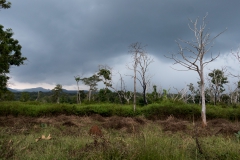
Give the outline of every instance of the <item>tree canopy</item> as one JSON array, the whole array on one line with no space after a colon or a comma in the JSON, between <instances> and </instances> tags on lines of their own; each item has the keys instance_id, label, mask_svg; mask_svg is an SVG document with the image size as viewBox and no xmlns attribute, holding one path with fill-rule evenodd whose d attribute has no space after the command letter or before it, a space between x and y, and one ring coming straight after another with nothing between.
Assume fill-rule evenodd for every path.
<instances>
[{"instance_id":1,"label":"tree canopy","mask_svg":"<svg viewBox=\"0 0 240 160\"><path fill-rule=\"evenodd\" d=\"M11 7L11 3L6 1L7 0L0 0L0 9L7 9Z\"/></svg>"},{"instance_id":2,"label":"tree canopy","mask_svg":"<svg viewBox=\"0 0 240 160\"><path fill-rule=\"evenodd\" d=\"M4 30L4 26L2 25L0 25L0 91L6 90L7 84L7 82L9 78L7 75L10 71L10 66L15 65L15 66L19 66L22 65L27 58L26 57L22 57L21 48L22 48L17 39L12 38L13 34L13 33L12 29L8 29ZM0 9L4 8L5 9L10 8L11 4L10 2L6 2L6 0L0 0Z\"/></svg>"},{"instance_id":3,"label":"tree canopy","mask_svg":"<svg viewBox=\"0 0 240 160\"><path fill-rule=\"evenodd\" d=\"M214 95L214 104L216 104L217 99L219 99L220 92L221 94L224 90L225 91L224 87L223 85L227 83L228 83L227 78L224 74L225 74L223 70L215 69L210 73L208 74L210 78L211 76L211 88L213 89Z\"/></svg>"},{"instance_id":4,"label":"tree canopy","mask_svg":"<svg viewBox=\"0 0 240 160\"><path fill-rule=\"evenodd\" d=\"M62 92L63 92L62 87L62 85L61 84L57 84L54 88L53 90L52 88L53 96L54 97L52 97L54 101L57 101L55 102L59 103L59 99Z\"/></svg>"}]
</instances>

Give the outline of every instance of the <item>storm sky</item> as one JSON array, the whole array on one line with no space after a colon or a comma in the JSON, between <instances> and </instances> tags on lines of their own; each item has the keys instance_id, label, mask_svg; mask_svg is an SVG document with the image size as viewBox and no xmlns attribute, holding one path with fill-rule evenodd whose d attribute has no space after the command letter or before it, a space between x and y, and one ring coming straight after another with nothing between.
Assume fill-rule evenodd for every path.
<instances>
[{"instance_id":1,"label":"storm sky","mask_svg":"<svg viewBox=\"0 0 240 160\"><path fill-rule=\"evenodd\" d=\"M207 15L206 22L207 22L206 31L210 33L212 38L221 32L225 30L214 42L213 46L209 53L205 56L207 60L212 55L216 55L220 53L220 57L215 61L206 67L206 73L214 69L220 69L224 66L228 66L228 71L238 73L240 64L233 57L231 52L236 52L240 44L240 0L234 0L153 0L149 1L145 0L70 0L66 1L52 0L26 0L22 1L16 0L11 0L12 5L10 9L0 11L0 23L6 28L12 28L14 34L14 38L19 40L22 47L22 54L28 59L25 64L19 67L11 67L10 78L11 76L9 87L14 88L24 88L41 87L51 89L57 84L61 84L66 89L76 89L76 82L74 76L88 77L97 72L99 65L109 65L113 70L113 82L115 87L119 87L119 76L118 72L122 74L128 89L131 89L133 85L133 80L127 75L134 74L125 67L132 62L131 56L128 51L131 44L137 42L146 45L145 50L155 61L149 66L149 73L152 77L151 84L155 84L167 89L171 87L183 88L190 83L196 84L198 80L198 75L195 71L180 72L171 68L181 69L183 67L174 65L173 61L164 57L174 53L178 53L178 46L175 40L182 39L188 41L194 40L194 33L189 29L190 19L194 21L199 17L199 26L202 22L202 18ZM87 89L86 86L81 85L82 89ZM237 81L237 79L232 79L231 82Z\"/></svg>"}]
</instances>

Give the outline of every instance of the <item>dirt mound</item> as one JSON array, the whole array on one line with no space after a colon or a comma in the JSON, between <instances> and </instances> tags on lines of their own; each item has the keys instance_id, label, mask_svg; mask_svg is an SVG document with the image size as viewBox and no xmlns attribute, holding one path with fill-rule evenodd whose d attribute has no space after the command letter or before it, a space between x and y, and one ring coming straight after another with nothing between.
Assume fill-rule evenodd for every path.
<instances>
[{"instance_id":1,"label":"dirt mound","mask_svg":"<svg viewBox=\"0 0 240 160\"><path fill-rule=\"evenodd\" d=\"M110 117L101 125L105 128L110 129L108 128L119 130L124 130L128 132L129 133L138 133L139 131L140 124L144 124L146 122L140 118L136 118L124 117L112 116L114 117Z\"/></svg>"},{"instance_id":2,"label":"dirt mound","mask_svg":"<svg viewBox=\"0 0 240 160\"><path fill-rule=\"evenodd\" d=\"M99 136L102 137L103 135L101 129L96 125L95 125L91 127L89 131L89 135Z\"/></svg>"},{"instance_id":3,"label":"dirt mound","mask_svg":"<svg viewBox=\"0 0 240 160\"><path fill-rule=\"evenodd\" d=\"M159 122L162 127L163 127L163 131L170 131L172 132L183 131L185 132L188 128L186 127L190 124L189 123L188 121L183 121L173 117L174 116L169 116L166 120L162 121Z\"/></svg>"},{"instance_id":4,"label":"dirt mound","mask_svg":"<svg viewBox=\"0 0 240 160\"><path fill-rule=\"evenodd\" d=\"M230 135L234 135L234 133L237 133L240 129L240 123L236 122L232 122L224 119L219 119L209 120L208 123L207 127L203 128L202 127L202 122L200 121L194 122L186 121L179 119L176 118L172 116L170 116L165 120L163 120L155 121L162 127L163 131L172 132L183 132L191 135L204 136L209 136L221 134L226 136Z\"/></svg>"}]
</instances>

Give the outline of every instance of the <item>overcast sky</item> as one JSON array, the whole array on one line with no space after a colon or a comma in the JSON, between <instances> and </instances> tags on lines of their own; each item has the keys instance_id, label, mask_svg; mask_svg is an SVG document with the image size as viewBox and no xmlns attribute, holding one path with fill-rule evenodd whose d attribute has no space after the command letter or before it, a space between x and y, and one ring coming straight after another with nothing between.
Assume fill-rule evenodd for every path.
<instances>
[{"instance_id":1,"label":"overcast sky","mask_svg":"<svg viewBox=\"0 0 240 160\"><path fill-rule=\"evenodd\" d=\"M180 72L172 69L171 67L179 68L181 66L173 66L173 61L163 56L178 52L178 47L175 41L180 38L189 41L194 40L194 33L188 28L189 19L196 20L199 16L199 25L203 17L208 14L206 21L208 31L213 37L227 28L227 30L214 41L214 45L208 54L206 58L210 58L210 54L216 55L220 53L220 57L214 62L207 66L206 72L212 69L219 69L223 66L229 66L229 71L234 72L238 71L240 65L230 54L231 50L236 51L240 44L240 0L153 0L149 1L145 0L70 0L66 1L52 0L11 0L12 6L10 9L0 11L0 22L5 28L12 28L14 32L14 38L18 39L22 47L22 55L28 58L24 65L17 67L12 67L10 75L10 88L24 88L41 87L52 89L57 84L61 84L66 89L76 89L76 82L73 77L79 75L84 77L88 77L94 74L98 69L98 65L108 65L113 69L114 73L113 81L115 86L119 85L119 77L117 72L121 73L127 84L127 88L131 89L133 85L133 79L123 75L132 74L125 66L132 61L129 52L128 54L130 44L137 42L147 46L145 49L150 56L154 58L154 62L149 67L149 74L153 75L151 83L167 89L171 87L183 88L190 83L196 84L198 80L198 74L192 71L184 72ZM233 79L231 82L237 81L237 79ZM88 87L81 86L83 89Z\"/></svg>"}]
</instances>

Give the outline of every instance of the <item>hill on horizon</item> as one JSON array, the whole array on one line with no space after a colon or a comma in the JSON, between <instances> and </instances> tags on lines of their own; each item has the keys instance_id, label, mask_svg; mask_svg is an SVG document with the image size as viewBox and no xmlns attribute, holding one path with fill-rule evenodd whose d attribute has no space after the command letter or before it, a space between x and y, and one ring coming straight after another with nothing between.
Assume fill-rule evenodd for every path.
<instances>
[{"instance_id":1,"label":"hill on horizon","mask_svg":"<svg viewBox=\"0 0 240 160\"><path fill-rule=\"evenodd\" d=\"M50 89L46 89L41 87L35 87L37 88L33 88L21 89L16 89L8 88L9 91L14 92L40 92L38 91L43 92L51 92L51 90ZM78 91L76 90L69 90L63 89L63 92L68 93L75 93Z\"/></svg>"}]
</instances>

